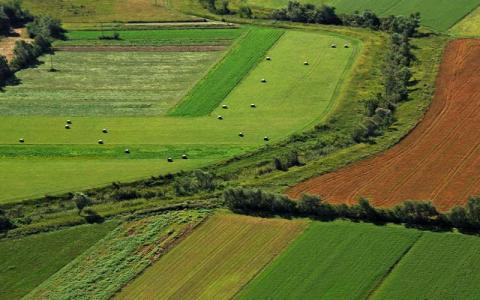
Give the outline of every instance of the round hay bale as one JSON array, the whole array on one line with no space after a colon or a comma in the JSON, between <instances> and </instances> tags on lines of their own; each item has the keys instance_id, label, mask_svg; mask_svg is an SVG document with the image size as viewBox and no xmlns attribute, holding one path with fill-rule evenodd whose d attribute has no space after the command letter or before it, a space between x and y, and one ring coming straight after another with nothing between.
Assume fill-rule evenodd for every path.
<instances>
[{"instance_id":1,"label":"round hay bale","mask_svg":"<svg viewBox=\"0 0 480 300\"><path fill-rule=\"evenodd\" d=\"M128 149L126 149L124 150L125 154L130 154L130 150Z\"/></svg>"},{"instance_id":2,"label":"round hay bale","mask_svg":"<svg viewBox=\"0 0 480 300\"><path fill-rule=\"evenodd\" d=\"M264 141L269 141L270 140L268 136L265 136L264 139Z\"/></svg>"},{"instance_id":3,"label":"round hay bale","mask_svg":"<svg viewBox=\"0 0 480 300\"><path fill-rule=\"evenodd\" d=\"M337 45L333 43L332 45L331 43L331 48L337 48Z\"/></svg>"},{"instance_id":4,"label":"round hay bale","mask_svg":"<svg viewBox=\"0 0 480 300\"><path fill-rule=\"evenodd\" d=\"M67 120L66 123L71 125L72 123L72 121L71 120Z\"/></svg>"},{"instance_id":5,"label":"round hay bale","mask_svg":"<svg viewBox=\"0 0 480 300\"><path fill-rule=\"evenodd\" d=\"M223 120L223 116L220 115L218 116L217 117L218 120Z\"/></svg>"},{"instance_id":6,"label":"round hay bale","mask_svg":"<svg viewBox=\"0 0 480 300\"><path fill-rule=\"evenodd\" d=\"M19 141L19 143L24 143L25 141L25 139L24 138L20 138Z\"/></svg>"},{"instance_id":7,"label":"round hay bale","mask_svg":"<svg viewBox=\"0 0 480 300\"><path fill-rule=\"evenodd\" d=\"M188 158L189 157L185 154L183 154L182 157L182 159L187 160Z\"/></svg>"},{"instance_id":8,"label":"round hay bale","mask_svg":"<svg viewBox=\"0 0 480 300\"><path fill-rule=\"evenodd\" d=\"M344 47L345 48L349 48L350 47L349 44L345 44Z\"/></svg>"},{"instance_id":9,"label":"round hay bale","mask_svg":"<svg viewBox=\"0 0 480 300\"><path fill-rule=\"evenodd\" d=\"M107 132L108 134L108 129L104 128L103 130L102 128L102 132L106 134Z\"/></svg>"},{"instance_id":10,"label":"round hay bale","mask_svg":"<svg viewBox=\"0 0 480 300\"><path fill-rule=\"evenodd\" d=\"M271 57L267 56L266 59L267 61L271 61Z\"/></svg>"},{"instance_id":11,"label":"round hay bale","mask_svg":"<svg viewBox=\"0 0 480 300\"><path fill-rule=\"evenodd\" d=\"M104 141L100 139L99 141L98 139L98 144L103 145L104 143Z\"/></svg>"},{"instance_id":12,"label":"round hay bale","mask_svg":"<svg viewBox=\"0 0 480 300\"><path fill-rule=\"evenodd\" d=\"M251 109L252 108L256 108L256 104L252 104L254 103L250 104Z\"/></svg>"},{"instance_id":13,"label":"round hay bale","mask_svg":"<svg viewBox=\"0 0 480 300\"><path fill-rule=\"evenodd\" d=\"M228 105L222 105L223 110L224 109L228 109Z\"/></svg>"},{"instance_id":14,"label":"round hay bale","mask_svg":"<svg viewBox=\"0 0 480 300\"><path fill-rule=\"evenodd\" d=\"M310 65L309 64L308 61L305 61L304 64L306 66Z\"/></svg>"},{"instance_id":15,"label":"round hay bale","mask_svg":"<svg viewBox=\"0 0 480 300\"><path fill-rule=\"evenodd\" d=\"M262 84L263 83L266 83L267 81L267 80L263 78L264 79L261 79Z\"/></svg>"},{"instance_id":16,"label":"round hay bale","mask_svg":"<svg viewBox=\"0 0 480 300\"><path fill-rule=\"evenodd\" d=\"M243 138L244 137L244 133L242 132L241 132L238 134L240 135L238 136Z\"/></svg>"},{"instance_id":17,"label":"round hay bale","mask_svg":"<svg viewBox=\"0 0 480 300\"><path fill-rule=\"evenodd\" d=\"M171 163L173 162L173 158L169 157L171 158L167 158L167 160L170 164Z\"/></svg>"},{"instance_id":18,"label":"round hay bale","mask_svg":"<svg viewBox=\"0 0 480 300\"><path fill-rule=\"evenodd\" d=\"M69 130L70 128L71 130L71 126L68 124L66 124L65 127L65 129Z\"/></svg>"}]
</instances>

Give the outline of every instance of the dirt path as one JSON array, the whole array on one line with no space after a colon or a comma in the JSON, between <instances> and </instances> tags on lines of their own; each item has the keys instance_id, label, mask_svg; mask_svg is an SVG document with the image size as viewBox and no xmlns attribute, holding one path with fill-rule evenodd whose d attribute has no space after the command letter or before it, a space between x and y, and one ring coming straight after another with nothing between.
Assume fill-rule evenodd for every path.
<instances>
[{"instance_id":1,"label":"dirt path","mask_svg":"<svg viewBox=\"0 0 480 300\"><path fill-rule=\"evenodd\" d=\"M437 90L431 107L424 119L413 132L394 148L373 158L352 165L335 172L311 179L292 188L286 193L290 196L298 197L303 193L316 194L333 203L355 203L359 196L368 197L377 206L388 207L406 200L431 200L440 210L447 210L456 205L463 205L469 197L480 193L480 40L466 39L451 42L447 47L437 82Z\"/></svg>"},{"instance_id":2,"label":"dirt path","mask_svg":"<svg viewBox=\"0 0 480 300\"><path fill-rule=\"evenodd\" d=\"M226 49L226 46L220 45L169 45L167 46L65 46L55 47L56 52L57 51L88 52L201 52L218 51L222 51Z\"/></svg>"},{"instance_id":3,"label":"dirt path","mask_svg":"<svg viewBox=\"0 0 480 300\"><path fill-rule=\"evenodd\" d=\"M25 35L25 29L21 28L17 29L14 29L14 35L13 33L11 37L2 38L0 41L0 55L4 55L9 61L13 58L13 52L15 45L16 41L20 40L23 38L21 37Z\"/></svg>"}]
</instances>

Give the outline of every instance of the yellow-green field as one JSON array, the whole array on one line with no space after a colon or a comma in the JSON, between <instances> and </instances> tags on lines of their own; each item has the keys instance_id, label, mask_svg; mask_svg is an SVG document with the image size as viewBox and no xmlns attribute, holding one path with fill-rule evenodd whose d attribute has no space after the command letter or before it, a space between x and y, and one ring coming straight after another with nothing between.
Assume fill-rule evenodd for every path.
<instances>
[{"instance_id":1,"label":"yellow-green field","mask_svg":"<svg viewBox=\"0 0 480 300\"><path fill-rule=\"evenodd\" d=\"M252 278L283 250L304 228L306 224L298 221L264 219L234 215L216 215L209 220L199 228L191 235L147 270L118 294L116 299L227 299L233 296Z\"/></svg>"},{"instance_id":2,"label":"yellow-green field","mask_svg":"<svg viewBox=\"0 0 480 300\"><path fill-rule=\"evenodd\" d=\"M456 35L465 36L470 36L475 37L480 36L480 7L479 7L452 28L451 28L450 32Z\"/></svg>"}]
</instances>

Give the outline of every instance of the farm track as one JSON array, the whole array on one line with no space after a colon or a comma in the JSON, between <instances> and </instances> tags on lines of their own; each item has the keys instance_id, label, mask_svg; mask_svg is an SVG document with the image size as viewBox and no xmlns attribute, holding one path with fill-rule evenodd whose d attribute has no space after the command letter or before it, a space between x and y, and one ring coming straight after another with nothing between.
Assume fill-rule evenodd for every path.
<instances>
[{"instance_id":1,"label":"farm track","mask_svg":"<svg viewBox=\"0 0 480 300\"><path fill-rule=\"evenodd\" d=\"M169 45L167 46L59 46L54 48L55 51L84 52L199 52L222 51L228 47L224 45Z\"/></svg>"},{"instance_id":2,"label":"farm track","mask_svg":"<svg viewBox=\"0 0 480 300\"><path fill-rule=\"evenodd\" d=\"M480 188L477 183L480 175L480 116L477 112L480 108L480 40L466 39L451 42L447 47L437 82L437 90L432 104L424 119L411 134L389 151L347 167L335 172L311 179L296 186L287 191L288 196L297 197L304 193L322 195L328 202L353 204L360 196L369 198L374 205L386 207L394 205L406 200L430 200L441 210L447 210L456 205L463 205L469 197L480 192Z\"/></svg>"}]
</instances>

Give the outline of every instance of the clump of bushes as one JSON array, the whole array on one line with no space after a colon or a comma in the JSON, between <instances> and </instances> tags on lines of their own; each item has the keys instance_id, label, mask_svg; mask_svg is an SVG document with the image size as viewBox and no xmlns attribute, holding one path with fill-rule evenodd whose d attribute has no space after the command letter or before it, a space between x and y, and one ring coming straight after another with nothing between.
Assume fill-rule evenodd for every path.
<instances>
[{"instance_id":1,"label":"clump of bushes","mask_svg":"<svg viewBox=\"0 0 480 300\"><path fill-rule=\"evenodd\" d=\"M27 31L30 37L33 38L40 35L47 38L56 39L65 39L65 35L66 31L62 27L61 21L53 18L49 16L40 16L34 18L33 22L27 24Z\"/></svg>"},{"instance_id":2,"label":"clump of bushes","mask_svg":"<svg viewBox=\"0 0 480 300\"><path fill-rule=\"evenodd\" d=\"M226 204L232 211L250 214L267 214L292 215L302 217L308 216L325 220L331 220L339 218L377 223L402 223L410 227L415 227L436 229L445 228L456 228L467 231L474 232L480 232L480 197L471 197L465 207L455 206L450 212L444 213L439 212L431 202L406 201L390 209L378 208L373 207L367 199L360 198L357 205L348 206L344 204L336 205L325 202L319 196L304 195L296 202L283 195L269 193L256 189L235 188L224 191L224 200Z\"/></svg>"},{"instance_id":3,"label":"clump of bushes","mask_svg":"<svg viewBox=\"0 0 480 300\"><path fill-rule=\"evenodd\" d=\"M103 34L97 39L102 40L121 40L120 34L117 32L113 32L112 35L105 35Z\"/></svg>"},{"instance_id":4,"label":"clump of bushes","mask_svg":"<svg viewBox=\"0 0 480 300\"><path fill-rule=\"evenodd\" d=\"M0 233L2 233L14 228L15 228L15 225L11 222L10 218L7 217L3 210L0 210Z\"/></svg>"},{"instance_id":5,"label":"clump of bushes","mask_svg":"<svg viewBox=\"0 0 480 300\"><path fill-rule=\"evenodd\" d=\"M27 11L22 9L20 0L11 0L4 3L0 4L0 35L6 35L10 33L12 29L16 27L20 27L29 22L33 20L32 15Z\"/></svg>"}]
</instances>

